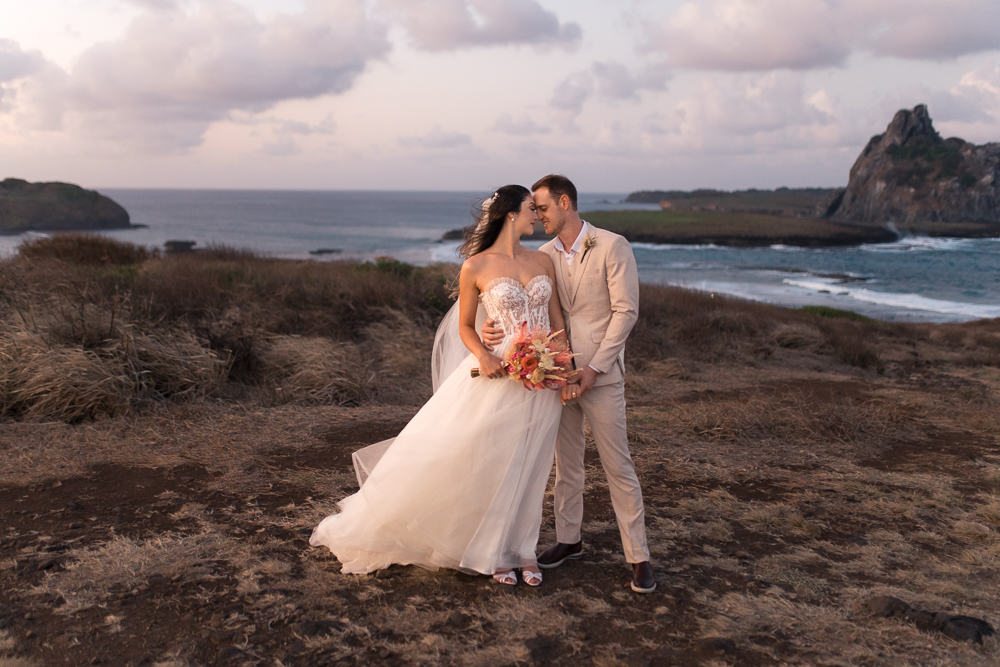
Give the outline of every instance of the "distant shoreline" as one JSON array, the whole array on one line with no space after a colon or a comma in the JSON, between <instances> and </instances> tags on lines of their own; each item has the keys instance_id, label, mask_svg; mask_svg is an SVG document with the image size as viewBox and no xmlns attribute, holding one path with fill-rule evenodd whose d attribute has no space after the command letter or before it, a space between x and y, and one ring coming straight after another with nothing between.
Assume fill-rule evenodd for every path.
<instances>
[{"instance_id":1,"label":"distant shoreline","mask_svg":"<svg viewBox=\"0 0 1000 667\"><path fill-rule=\"evenodd\" d=\"M750 213L691 211L592 211L582 215L597 226L620 234L631 242L671 245L700 245L711 244L730 247L761 247L780 245L810 248L841 247L893 242L906 235L963 238L1000 238L1000 224L966 223L925 223L901 229L889 226L860 225L836 222L817 218L801 218Z\"/></svg>"},{"instance_id":2,"label":"distant shoreline","mask_svg":"<svg viewBox=\"0 0 1000 667\"><path fill-rule=\"evenodd\" d=\"M135 229L148 229L150 225L142 224L131 224L126 227L105 227L97 228L93 227L69 228L44 228L38 227L14 229L0 229L0 236L10 237L28 233L48 234L61 233L92 233L114 231L125 231Z\"/></svg>"}]
</instances>

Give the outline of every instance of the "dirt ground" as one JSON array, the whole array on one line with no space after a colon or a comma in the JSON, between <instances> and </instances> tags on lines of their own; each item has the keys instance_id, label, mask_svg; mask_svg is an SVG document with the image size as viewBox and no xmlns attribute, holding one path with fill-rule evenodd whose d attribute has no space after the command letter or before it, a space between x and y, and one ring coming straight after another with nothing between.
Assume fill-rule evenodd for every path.
<instances>
[{"instance_id":1,"label":"dirt ground","mask_svg":"<svg viewBox=\"0 0 1000 667\"><path fill-rule=\"evenodd\" d=\"M795 350L777 349L765 362L732 368L722 365L652 366L628 378L630 440L644 493L650 546L659 586L652 595L633 595L599 458L588 449L584 559L547 572L540 589L498 587L488 578L399 566L368 577L344 576L327 550L307 546L311 528L356 488L350 456L354 449L396 434L418 406L311 406L253 407L209 399L165 407L143 414L80 424L10 423L0 425L0 517L0 667L55 665L418 665L991 665L1000 664L996 637L979 644L955 641L901 619L873 617L865 602L876 595L894 595L921 609L974 616L1000 626L1000 370L935 367L923 371L889 361L885 374L811 361ZM542 543L553 541L551 507L547 505Z\"/></svg>"}]
</instances>

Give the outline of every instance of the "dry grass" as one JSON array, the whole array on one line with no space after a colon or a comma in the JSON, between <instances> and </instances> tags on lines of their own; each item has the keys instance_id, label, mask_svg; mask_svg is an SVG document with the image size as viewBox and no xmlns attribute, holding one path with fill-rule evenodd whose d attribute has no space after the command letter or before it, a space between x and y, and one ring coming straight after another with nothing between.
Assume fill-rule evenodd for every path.
<instances>
[{"instance_id":1,"label":"dry grass","mask_svg":"<svg viewBox=\"0 0 1000 667\"><path fill-rule=\"evenodd\" d=\"M19 248L19 256L34 260L52 259L73 264L98 265L129 265L142 263L153 255L143 247L97 235L75 234L54 234L50 236L34 238L23 242Z\"/></svg>"},{"instance_id":2,"label":"dry grass","mask_svg":"<svg viewBox=\"0 0 1000 667\"><path fill-rule=\"evenodd\" d=\"M0 537L0 621L0 664L86 664L96 655L107 664L395 664L513 664L838 665L994 665L1000 654L996 638L971 646L921 632L912 623L870 617L862 603L873 595L894 595L922 608L1000 620L1000 368L996 365L998 321L939 326L842 320L671 289L642 286L643 315L628 345L628 437L646 500L647 531L660 587L653 597L632 596L604 475L594 451L588 453L584 535L588 558L546 573L543 589L504 591L479 578L396 566L376 577L341 576L335 558L306 544L309 530L355 488L349 453L398 432L428 394L428 354L449 268L280 262L219 249L190 258L149 258L139 265L74 264L50 258L16 258L0 264L0 299L8 306L0 326L0 396L3 408L0 506L6 529ZM555 539L547 500L542 543ZM729 640L733 647L717 652L711 638Z\"/></svg>"},{"instance_id":3,"label":"dry grass","mask_svg":"<svg viewBox=\"0 0 1000 667\"><path fill-rule=\"evenodd\" d=\"M430 342L437 322L449 305L448 286L456 269L450 266L414 267L387 259L370 264L286 262L226 248L176 257L151 256L130 244L86 235L59 235L25 244L20 255L0 263L0 299L8 306L0 321L0 418L75 420L119 415L157 402L216 396L269 404L299 401L343 404L421 402L429 395L428 371ZM630 376L635 389L649 393L643 383L690 379L698 364L752 364L791 353L808 357L821 367L845 366L883 374L894 361L904 373L915 363L900 347L921 345L947 349L951 363L965 367L1000 366L1000 335L990 323L928 327L837 319L670 288L643 286L641 316L628 343L628 362L640 373ZM791 405L759 428L772 432L796 408ZM713 414L695 430L726 430ZM835 437L850 439L854 426L841 422ZM881 419L873 407L863 424ZM837 415L822 415L823 422L837 423ZM994 426L985 415L977 416L989 429Z\"/></svg>"}]
</instances>

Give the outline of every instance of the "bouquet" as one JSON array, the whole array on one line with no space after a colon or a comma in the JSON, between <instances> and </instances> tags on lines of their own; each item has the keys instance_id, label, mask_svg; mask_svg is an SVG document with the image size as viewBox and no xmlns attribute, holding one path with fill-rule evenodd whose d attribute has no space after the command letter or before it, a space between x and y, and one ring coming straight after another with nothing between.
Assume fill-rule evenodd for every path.
<instances>
[{"instance_id":1,"label":"bouquet","mask_svg":"<svg viewBox=\"0 0 1000 667\"><path fill-rule=\"evenodd\" d=\"M558 389L566 385L576 373L571 366L572 355L566 341L556 339L562 330L550 333L539 327L529 331L527 322L523 322L503 362L503 366L507 373L509 379L520 382L529 390ZM473 377L478 375L478 369L473 369Z\"/></svg>"}]
</instances>

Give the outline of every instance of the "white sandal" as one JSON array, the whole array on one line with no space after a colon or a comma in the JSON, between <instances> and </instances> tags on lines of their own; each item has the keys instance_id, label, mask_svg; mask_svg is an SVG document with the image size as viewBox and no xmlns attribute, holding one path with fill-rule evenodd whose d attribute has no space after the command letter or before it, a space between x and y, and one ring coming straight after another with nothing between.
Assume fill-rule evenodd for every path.
<instances>
[{"instance_id":1,"label":"white sandal","mask_svg":"<svg viewBox=\"0 0 1000 667\"><path fill-rule=\"evenodd\" d=\"M491 576L495 582L506 585L516 585L517 581L516 573L513 569L504 573L495 573Z\"/></svg>"},{"instance_id":2,"label":"white sandal","mask_svg":"<svg viewBox=\"0 0 1000 667\"><path fill-rule=\"evenodd\" d=\"M535 572L524 569L522 569L522 578L526 584L532 587L537 587L541 585L543 577L541 572Z\"/></svg>"}]
</instances>

